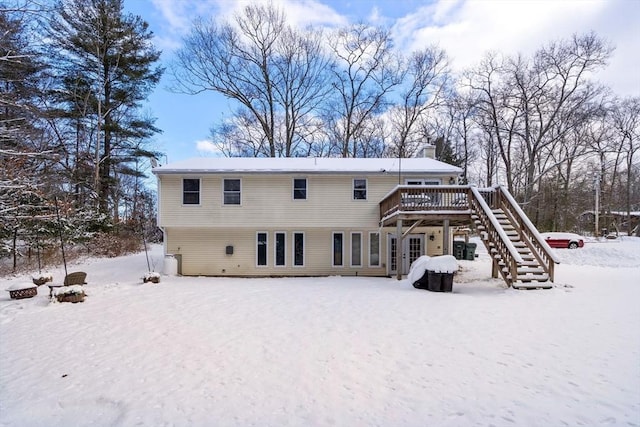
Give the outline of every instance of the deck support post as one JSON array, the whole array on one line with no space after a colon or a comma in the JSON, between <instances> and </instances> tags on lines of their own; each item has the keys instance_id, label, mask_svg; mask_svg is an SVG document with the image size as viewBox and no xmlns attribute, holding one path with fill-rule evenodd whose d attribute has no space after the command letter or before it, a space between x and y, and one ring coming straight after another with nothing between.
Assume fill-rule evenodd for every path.
<instances>
[{"instance_id":1,"label":"deck support post","mask_svg":"<svg viewBox=\"0 0 640 427\"><path fill-rule=\"evenodd\" d=\"M445 255L449 255L450 253L450 223L449 219L445 219L443 222L443 254Z\"/></svg>"},{"instance_id":2,"label":"deck support post","mask_svg":"<svg viewBox=\"0 0 640 427\"><path fill-rule=\"evenodd\" d=\"M403 265L402 261L403 257L403 235L402 233L403 223L402 219L398 219L396 225L397 230L396 231L396 260L397 280L402 280L402 271Z\"/></svg>"}]
</instances>

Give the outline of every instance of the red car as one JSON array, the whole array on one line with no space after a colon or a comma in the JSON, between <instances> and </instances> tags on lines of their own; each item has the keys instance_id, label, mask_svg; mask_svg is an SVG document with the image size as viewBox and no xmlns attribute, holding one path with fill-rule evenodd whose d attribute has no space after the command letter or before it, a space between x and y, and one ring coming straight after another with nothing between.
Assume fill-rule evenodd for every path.
<instances>
[{"instance_id":1,"label":"red car","mask_svg":"<svg viewBox=\"0 0 640 427\"><path fill-rule=\"evenodd\" d=\"M555 248L566 248L573 249L580 248L584 246L584 238L578 234L562 232L548 232L546 233L541 233L541 235L545 240L550 247Z\"/></svg>"}]
</instances>

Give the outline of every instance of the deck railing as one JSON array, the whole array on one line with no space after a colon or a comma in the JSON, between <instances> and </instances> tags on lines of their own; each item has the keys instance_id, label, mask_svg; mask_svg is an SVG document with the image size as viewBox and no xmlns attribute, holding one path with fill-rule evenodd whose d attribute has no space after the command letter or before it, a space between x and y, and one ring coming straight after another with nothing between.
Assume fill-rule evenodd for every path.
<instances>
[{"instance_id":1,"label":"deck railing","mask_svg":"<svg viewBox=\"0 0 640 427\"><path fill-rule=\"evenodd\" d=\"M481 239L484 241L496 267L506 283L510 286L517 280L517 272L518 268L524 261L502 227L499 223L492 211L495 207L488 202L495 200L492 196L487 202L487 195L490 193L485 189L478 189L474 187L471 191L474 197L470 197L470 202L479 222L476 226L481 229L481 233L486 233L486 238Z\"/></svg>"},{"instance_id":2,"label":"deck railing","mask_svg":"<svg viewBox=\"0 0 640 427\"><path fill-rule=\"evenodd\" d=\"M379 205L380 209L380 218L383 219L399 211L403 212L432 211L465 211L470 209L469 202L469 186L427 185L399 185L386 195Z\"/></svg>"},{"instance_id":3,"label":"deck railing","mask_svg":"<svg viewBox=\"0 0 640 427\"><path fill-rule=\"evenodd\" d=\"M498 222L493 211L499 209L505 214L520 236L519 240L525 243L537 260L539 265L543 267L552 282L554 278L554 264L560 262L555 255L516 202L506 189L501 186L489 188L480 188L469 186L423 186L401 185L389 192L379 204L381 222L397 213L410 213L441 214L447 212L451 214L467 211L476 215L475 219L486 236L485 242L495 258L501 261L496 265L509 285L518 279L518 268L523 264L523 260L503 228Z\"/></svg>"},{"instance_id":4,"label":"deck railing","mask_svg":"<svg viewBox=\"0 0 640 427\"><path fill-rule=\"evenodd\" d=\"M529 247L533 254L549 276L550 281L554 282L554 265L560 262L559 258L555 255L546 242L508 191L502 186L498 186L495 190L496 204L496 208L502 209L505 214L509 215L519 233L521 233L522 239Z\"/></svg>"}]
</instances>

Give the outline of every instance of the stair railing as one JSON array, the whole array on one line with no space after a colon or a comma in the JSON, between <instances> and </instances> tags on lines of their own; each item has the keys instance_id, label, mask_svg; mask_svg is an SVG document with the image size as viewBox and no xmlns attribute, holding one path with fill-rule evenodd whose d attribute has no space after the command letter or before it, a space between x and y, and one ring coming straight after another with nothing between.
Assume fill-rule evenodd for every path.
<instances>
[{"instance_id":1,"label":"stair railing","mask_svg":"<svg viewBox=\"0 0 640 427\"><path fill-rule=\"evenodd\" d=\"M471 185L470 190L472 197L469 198L469 202L472 209L478 216L479 221L487 235L486 239L482 239L498 270L507 284L511 286L513 282L517 280L517 268L524 262L521 256L498 221L485 199L477 187ZM500 261L504 263L504 266L500 266ZM493 244L493 248L488 244Z\"/></svg>"},{"instance_id":2,"label":"stair railing","mask_svg":"<svg viewBox=\"0 0 640 427\"><path fill-rule=\"evenodd\" d=\"M551 282L554 282L554 265L560 263L559 258L554 253L513 197L501 184L495 187L500 196L499 198L502 210L510 212L510 216L516 220L524 242L528 245L537 259L548 275Z\"/></svg>"}]
</instances>

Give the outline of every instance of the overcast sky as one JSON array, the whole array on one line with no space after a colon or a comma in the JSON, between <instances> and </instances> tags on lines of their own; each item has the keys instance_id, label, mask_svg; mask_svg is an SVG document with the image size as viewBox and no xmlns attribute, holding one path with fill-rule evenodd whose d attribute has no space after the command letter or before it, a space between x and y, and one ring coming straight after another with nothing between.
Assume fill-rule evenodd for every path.
<instances>
[{"instance_id":1,"label":"overcast sky","mask_svg":"<svg viewBox=\"0 0 640 427\"><path fill-rule=\"evenodd\" d=\"M309 25L333 27L360 22L384 25L391 29L397 47L405 53L436 43L449 54L454 70L461 70L477 63L486 51L493 50L508 54L530 54L538 48L551 41L593 31L613 44L616 49L608 67L596 77L621 96L640 96L640 0L344 0L320 1L308 0L273 0L274 4L283 8L290 23L301 26ZM205 147L210 127L227 116L235 105L217 94L202 94L193 96L169 93L166 88L169 80L167 75L151 97L148 106L149 113L158 118L156 125L165 132L156 138L157 148L166 152L170 162L200 155L197 146ZM154 33L156 46L163 51L163 63L169 63L175 50L180 47L182 36L188 32L192 20L197 16L222 18L231 17L252 0L125 0L125 8L146 20Z\"/></svg>"}]
</instances>

